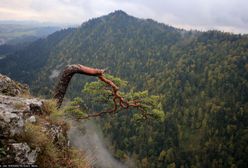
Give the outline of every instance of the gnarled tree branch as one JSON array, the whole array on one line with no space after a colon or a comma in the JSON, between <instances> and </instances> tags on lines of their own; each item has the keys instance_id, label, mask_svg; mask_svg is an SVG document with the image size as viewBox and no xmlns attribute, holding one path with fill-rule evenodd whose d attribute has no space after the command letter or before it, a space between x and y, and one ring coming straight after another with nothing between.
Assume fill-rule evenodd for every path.
<instances>
[{"instance_id":1,"label":"gnarled tree branch","mask_svg":"<svg viewBox=\"0 0 248 168\"><path fill-rule=\"evenodd\" d=\"M58 83L55 89L54 97L57 101L57 106L59 109L61 105L68 86L70 81L74 74L78 73L81 74L98 77L101 81L107 84L107 86L111 88L113 104L113 108L106 111L105 111L89 114L85 116L78 119L85 119L93 117L97 117L107 113L115 113L123 109L127 109L130 107L135 107L142 111L141 105L138 100L131 101L127 101L120 95L119 90L119 89L114 82L108 79L104 76L104 71L105 70L92 68L77 64L73 64L75 65L70 65L65 68L60 76L59 82Z\"/></svg>"},{"instance_id":2,"label":"gnarled tree branch","mask_svg":"<svg viewBox=\"0 0 248 168\"><path fill-rule=\"evenodd\" d=\"M55 88L54 96L53 97L57 102L57 108L60 108L61 104L62 104L63 100L65 94L70 81L74 74L79 73L77 74L82 74L90 76L99 76L103 75L104 71L104 70L87 67L79 64L72 64L74 65L69 65L64 69L60 75L60 78L58 83Z\"/></svg>"}]
</instances>

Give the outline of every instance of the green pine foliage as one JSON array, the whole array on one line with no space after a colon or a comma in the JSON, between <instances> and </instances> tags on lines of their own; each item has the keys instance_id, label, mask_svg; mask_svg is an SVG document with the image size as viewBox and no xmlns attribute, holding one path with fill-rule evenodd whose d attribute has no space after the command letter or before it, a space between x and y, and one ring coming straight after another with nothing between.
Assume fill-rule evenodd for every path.
<instances>
[{"instance_id":1,"label":"green pine foliage","mask_svg":"<svg viewBox=\"0 0 248 168\"><path fill-rule=\"evenodd\" d=\"M76 119L87 117L87 113L97 113L111 110L114 108L113 95L111 89L107 84L103 82L99 80L95 82L86 83L82 91L84 95L82 98L78 97L73 99L68 105L64 107L64 115ZM135 113L132 118L137 121L144 120L149 117L163 121L165 118L165 114L162 108L161 101L160 103L161 98L158 96L148 94L148 91L143 91L135 92L132 90L128 92L119 91L119 94L123 97L126 102L132 103L133 100L138 100L139 104L140 104L139 108L135 107L131 107L131 106L127 109L120 107L114 112L109 114L113 114L126 111L128 114L128 111L134 111ZM110 80L114 82L117 86L123 90L127 90L126 85L127 87L127 81L122 80L119 78L106 74L105 77ZM94 105L91 108L90 105ZM119 107L119 102L117 104Z\"/></svg>"}]
</instances>

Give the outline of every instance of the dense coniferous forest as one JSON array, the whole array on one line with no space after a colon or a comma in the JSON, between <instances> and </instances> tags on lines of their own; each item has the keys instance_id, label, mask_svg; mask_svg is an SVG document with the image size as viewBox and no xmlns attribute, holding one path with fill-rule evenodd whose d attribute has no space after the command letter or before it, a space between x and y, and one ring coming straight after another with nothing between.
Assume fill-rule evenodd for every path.
<instances>
[{"instance_id":1,"label":"dense coniferous forest","mask_svg":"<svg viewBox=\"0 0 248 168\"><path fill-rule=\"evenodd\" d=\"M132 159L138 167L244 167L248 167L248 35L238 35L216 31L201 32L178 29L157 22L149 19L145 20L132 17L121 11L117 11L106 16L90 20L79 27L59 31L43 39L38 40L24 49L9 53L0 59L0 72L8 75L17 80L31 84L34 94L50 95L59 73L67 64L77 63L98 68L107 68L107 72L128 81L130 89L141 90L146 90L150 93L158 95L162 98L162 105L166 116L164 121L151 119L138 122L130 119L133 113L121 113L114 117L105 116L99 120L105 135L111 139L110 148L120 160ZM67 97L70 98L78 96L87 99L85 93L79 94L85 82L95 80L77 75L71 83ZM0 57L6 54L2 51Z\"/></svg>"}]
</instances>

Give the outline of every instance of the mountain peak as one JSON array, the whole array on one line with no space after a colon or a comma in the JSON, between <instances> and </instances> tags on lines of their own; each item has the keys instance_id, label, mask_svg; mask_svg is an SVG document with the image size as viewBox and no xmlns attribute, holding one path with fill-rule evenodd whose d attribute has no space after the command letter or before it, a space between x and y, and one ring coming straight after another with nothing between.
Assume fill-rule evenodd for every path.
<instances>
[{"instance_id":1,"label":"mountain peak","mask_svg":"<svg viewBox=\"0 0 248 168\"><path fill-rule=\"evenodd\" d=\"M129 15L127 13L121 10L117 10L111 13L113 15Z\"/></svg>"},{"instance_id":2,"label":"mountain peak","mask_svg":"<svg viewBox=\"0 0 248 168\"><path fill-rule=\"evenodd\" d=\"M106 15L99 17L91 19L89 21L82 23L82 27L84 25L92 25L92 23L96 24L102 22L100 21L105 21L103 22L107 21L120 20L132 17L125 12L121 10L116 10Z\"/></svg>"},{"instance_id":3,"label":"mountain peak","mask_svg":"<svg viewBox=\"0 0 248 168\"><path fill-rule=\"evenodd\" d=\"M110 14L110 15L115 16L127 16L129 15L125 12L121 10L117 10L111 13Z\"/></svg>"}]
</instances>

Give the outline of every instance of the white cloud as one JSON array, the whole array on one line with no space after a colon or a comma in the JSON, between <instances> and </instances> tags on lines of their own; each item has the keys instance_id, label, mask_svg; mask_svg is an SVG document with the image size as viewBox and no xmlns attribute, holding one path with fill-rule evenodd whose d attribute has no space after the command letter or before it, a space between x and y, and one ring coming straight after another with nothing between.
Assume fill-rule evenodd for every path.
<instances>
[{"instance_id":1,"label":"white cloud","mask_svg":"<svg viewBox=\"0 0 248 168\"><path fill-rule=\"evenodd\" d=\"M115 10L120 9L125 11L131 15L143 18L150 18L167 24L190 29L199 28L202 30L213 29L217 29L244 33L248 33L248 0L153 0L155 1L147 0L72 0L21 0L0 0L0 20L36 20L46 22L74 23L79 24L93 17L96 17L107 14Z\"/></svg>"}]
</instances>

